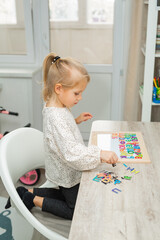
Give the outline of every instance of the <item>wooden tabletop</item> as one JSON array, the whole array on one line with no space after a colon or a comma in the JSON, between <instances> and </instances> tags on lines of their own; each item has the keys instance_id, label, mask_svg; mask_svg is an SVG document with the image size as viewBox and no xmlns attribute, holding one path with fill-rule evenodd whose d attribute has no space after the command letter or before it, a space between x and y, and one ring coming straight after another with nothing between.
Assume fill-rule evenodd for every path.
<instances>
[{"instance_id":1,"label":"wooden tabletop","mask_svg":"<svg viewBox=\"0 0 160 240\"><path fill-rule=\"evenodd\" d=\"M123 180L121 184L115 185L112 183L106 185L92 180L101 170L106 170L114 172L117 176L122 176L126 175L126 168L122 163L118 163L115 168L108 164L100 164L99 167L93 170L83 172L79 191L69 237L69 240L160 240L160 123L126 122L104 121L94 121L92 127L91 132L96 131L140 131L142 135L151 160L151 164L129 164L130 167L134 167L140 173L133 175L131 180ZM116 193L111 190L116 187L122 191L117 193ZM91 141L91 134L90 136L90 143Z\"/></svg>"}]
</instances>

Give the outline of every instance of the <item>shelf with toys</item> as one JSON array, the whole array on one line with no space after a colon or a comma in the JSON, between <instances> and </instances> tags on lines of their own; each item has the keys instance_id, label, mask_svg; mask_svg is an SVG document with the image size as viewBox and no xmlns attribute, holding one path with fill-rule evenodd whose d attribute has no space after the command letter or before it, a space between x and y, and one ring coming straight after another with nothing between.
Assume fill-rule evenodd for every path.
<instances>
[{"instance_id":1,"label":"shelf with toys","mask_svg":"<svg viewBox=\"0 0 160 240\"><path fill-rule=\"evenodd\" d=\"M141 48L141 50L144 56L146 56L146 46L144 44ZM155 58L160 58L160 50L155 50Z\"/></svg>"},{"instance_id":2,"label":"shelf with toys","mask_svg":"<svg viewBox=\"0 0 160 240\"><path fill-rule=\"evenodd\" d=\"M152 99L153 103L158 103L156 104L160 103L160 76L158 79L154 78L153 81L154 84L153 89L153 95Z\"/></svg>"},{"instance_id":3,"label":"shelf with toys","mask_svg":"<svg viewBox=\"0 0 160 240\"><path fill-rule=\"evenodd\" d=\"M160 106L160 99L156 97L156 99L153 99L152 97L152 101L151 105L154 106ZM144 84L140 85L139 90L139 95L142 103L143 105L143 85ZM154 94L155 94L156 91L154 91ZM156 95L154 95L154 96L155 96Z\"/></svg>"},{"instance_id":4,"label":"shelf with toys","mask_svg":"<svg viewBox=\"0 0 160 240\"><path fill-rule=\"evenodd\" d=\"M142 54L143 52L144 58L144 76L139 88L139 94L142 104L142 113L141 120L144 121L151 121L152 117L152 107L157 106L158 106L158 110L156 109L158 111L160 110L159 105L160 107L160 80L159 82L160 72L160 4L159 0L150 0L148 1L144 1L144 3L146 7L144 7L144 13L146 13L146 18L144 17L146 25L147 26L143 28L146 29L144 41L143 47L142 45L141 50Z\"/></svg>"}]
</instances>

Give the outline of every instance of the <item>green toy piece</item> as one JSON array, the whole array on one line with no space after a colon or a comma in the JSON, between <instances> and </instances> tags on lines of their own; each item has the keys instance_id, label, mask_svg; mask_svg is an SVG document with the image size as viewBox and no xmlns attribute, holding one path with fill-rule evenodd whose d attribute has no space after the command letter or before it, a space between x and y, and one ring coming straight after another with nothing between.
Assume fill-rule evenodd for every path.
<instances>
[{"instance_id":1,"label":"green toy piece","mask_svg":"<svg viewBox=\"0 0 160 240\"><path fill-rule=\"evenodd\" d=\"M132 177L130 176L124 176L124 179L129 180L131 180Z\"/></svg>"}]
</instances>

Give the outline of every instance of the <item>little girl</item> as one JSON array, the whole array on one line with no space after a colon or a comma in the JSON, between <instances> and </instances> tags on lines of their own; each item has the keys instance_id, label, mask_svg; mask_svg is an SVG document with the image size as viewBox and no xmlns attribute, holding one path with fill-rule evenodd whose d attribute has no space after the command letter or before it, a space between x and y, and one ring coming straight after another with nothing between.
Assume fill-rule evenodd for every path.
<instances>
[{"instance_id":1,"label":"little girl","mask_svg":"<svg viewBox=\"0 0 160 240\"><path fill-rule=\"evenodd\" d=\"M49 212L60 217L68 219L72 219L78 191L79 185L81 179L82 171L96 168L101 163L115 164L118 159L117 155L113 152L109 151L103 151L96 146L91 145L87 148L84 144L77 124L92 118L91 114L87 112L79 114L81 115L75 119L74 119L70 109L82 99L82 94L90 80L90 78L86 70L82 64L71 58L61 58L52 53L44 59L43 69L44 71L44 81L43 96L45 103L43 111L44 144L46 156L45 163L45 173L48 180L58 185L60 189L46 188L36 188L28 190L20 186L17 190L24 203L30 211L34 205L35 206L41 207L43 211Z\"/></svg>"}]
</instances>

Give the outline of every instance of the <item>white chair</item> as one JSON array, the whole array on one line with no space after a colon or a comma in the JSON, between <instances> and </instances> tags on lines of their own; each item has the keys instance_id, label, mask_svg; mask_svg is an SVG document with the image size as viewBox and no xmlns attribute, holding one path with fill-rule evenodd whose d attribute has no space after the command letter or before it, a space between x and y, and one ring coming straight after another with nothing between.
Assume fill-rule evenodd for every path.
<instances>
[{"instance_id":1,"label":"white chair","mask_svg":"<svg viewBox=\"0 0 160 240\"><path fill-rule=\"evenodd\" d=\"M20 198L16 190L16 184L19 178L27 172L34 169L40 168L44 168L44 159L45 159L43 143L43 133L38 130L31 128L20 128L11 132L4 137L0 142L0 167L1 177L5 187L13 202L18 209L27 221L38 231L48 239L53 240L63 240L68 239L71 221L63 219L47 213L42 212L40 209L34 208L32 212L27 209ZM47 187L47 182L44 186Z\"/></svg>"}]
</instances>

